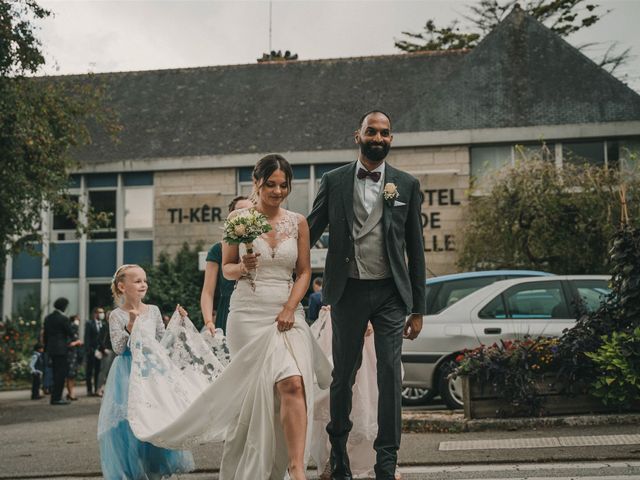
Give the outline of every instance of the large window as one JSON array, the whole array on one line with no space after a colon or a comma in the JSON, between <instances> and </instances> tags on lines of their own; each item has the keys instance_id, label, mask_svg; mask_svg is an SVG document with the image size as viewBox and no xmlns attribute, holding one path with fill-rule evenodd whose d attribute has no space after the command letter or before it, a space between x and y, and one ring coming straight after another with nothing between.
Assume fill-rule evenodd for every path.
<instances>
[{"instance_id":1,"label":"large window","mask_svg":"<svg viewBox=\"0 0 640 480\"><path fill-rule=\"evenodd\" d=\"M614 168L620 167L629 170L638 170L638 160L640 152L640 139L618 139L578 141L564 141L558 143L558 151L555 143L538 142L508 145L492 145L474 146L470 148L471 174L474 179L475 185L481 187L487 185L491 178L492 174L504 167L519 161L539 160L562 164L586 165ZM556 158L556 151L561 152L560 157Z\"/></svg>"},{"instance_id":2,"label":"large window","mask_svg":"<svg viewBox=\"0 0 640 480\"><path fill-rule=\"evenodd\" d=\"M53 311L53 304L57 298L63 297L69 300L69 305L66 311L67 315L81 314L79 315L83 317L83 312L78 312L78 304L79 306L78 297L79 295L78 282L74 280L75 281L51 281L49 287L49 307L48 312Z\"/></svg>"},{"instance_id":3,"label":"large window","mask_svg":"<svg viewBox=\"0 0 640 480\"><path fill-rule=\"evenodd\" d=\"M89 202L89 206L93 213L100 215L106 221L100 225L102 227L91 232L90 237L95 239L114 238L116 237L116 190L94 190L89 192L88 196Z\"/></svg>"},{"instance_id":4,"label":"large window","mask_svg":"<svg viewBox=\"0 0 640 480\"><path fill-rule=\"evenodd\" d=\"M618 141L619 147L619 155L620 167L624 172L636 174L640 174L640 138L632 138Z\"/></svg>"},{"instance_id":5,"label":"large window","mask_svg":"<svg viewBox=\"0 0 640 480\"><path fill-rule=\"evenodd\" d=\"M491 175L507 165L511 165L513 161L513 150L511 146L507 145L501 145L497 146L485 146L471 147L470 155L471 161L471 176L475 179L476 185L482 185Z\"/></svg>"},{"instance_id":6,"label":"large window","mask_svg":"<svg viewBox=\"0 0 640 480\"><path fill-rule=\"evenodd\" d=\"M154 210L154 197L153 188L149 187L127 188L124 191L124 218L125 238L150 238L152 234Z\"/></svg>"},{"instance_id":7,"label":"large window","mask_svg":"<svg viewBox=\"0 0 640 480\"><path fill-rule=\"evenodd\" d=\"M579 165L586 164L594 166L605 166L605 145L603 141L596 141L594 142L580 142L570 143L572 142L563 143L563 162Z\"/></svg>"},{"instance_id":8,"label":"large window","mask_svg":"<svg viewBox=\"0 0 640 480\"><path fill-rule=\"evenodd\" d=\"M12 313L29 320L36 320L40 310L41 305L40 304L41 299L40 290L41 286L40 282L13 282Z\"/></svg>"},{"instance_id":9,"label":"large window","mask_svg":"<svg viewBox=\"0 0 640 480\"><path fill-rule=\"evenodd\" d=\"M113 299L111 289L111 285L107 283L91 283L89 286L89 312L92 312L95 307L101 307L109 310L113 304Z\"/></svg>"},{"instance_id":10,"label":"large window","mask_svg":"<svg viewBox=\"0 0 640 480\"><path fill-rule=\"evenodd\" d=\"M74 240L78 238L78 233L76 230L76 223L78 216L78 212L76 211L71 212L66 208L56 207L53 212L52 219L52 239L57 241ZM68 199L69 199L70 206L77 205L79 200L79 194L71 194Z\"/></svg>"}]
</instances>

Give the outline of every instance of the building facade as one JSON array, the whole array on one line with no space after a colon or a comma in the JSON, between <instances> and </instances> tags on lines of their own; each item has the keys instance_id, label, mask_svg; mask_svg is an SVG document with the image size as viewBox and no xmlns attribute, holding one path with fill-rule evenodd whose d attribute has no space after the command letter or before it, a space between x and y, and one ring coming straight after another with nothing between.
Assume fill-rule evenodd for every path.
<instances>
[{"instance_id":1,"label":"building facade","mask_svg":"<svg viewBox=\"0 0 640 480\"><path fill-rule=\"evenodd\" d=\"M251 193L251 168L267 152L280 152L293 164L295 178L287 207L303 214L309 213L323 173L356 159L357 151L352 138L361 114L376 107L390 114L395 138L387 161L419 178L424 196L422 211L426 261L431 276L456 272L456 253L463 241L464 213L472 182L477 188L499 168L531 155L544 158L560 167L567 162L585 162L617 168L633 168L634 152L640 151L640 96L518 8L471 52L431 53L125 73L70 77L71 81L99 81L105 85L111 105L124 128L117 145L97 131L92 144L75 152L83 167L71 177L71 193L93 209L112 214L110 228L79 236L67 218L43 212L43 258L24 253L8 260L5 274L3 315L19 312L21 306L34 301L48 308L59 295L71 300L69 311L87 318L92 307L110 303L109 283L117 266L123 263L150 263L162 252L174 253L184 244L209 246L219 240L229 201L237 195ZM314 271L323 270L322 240L311 255Z\"/></svg>"}]
</instances>

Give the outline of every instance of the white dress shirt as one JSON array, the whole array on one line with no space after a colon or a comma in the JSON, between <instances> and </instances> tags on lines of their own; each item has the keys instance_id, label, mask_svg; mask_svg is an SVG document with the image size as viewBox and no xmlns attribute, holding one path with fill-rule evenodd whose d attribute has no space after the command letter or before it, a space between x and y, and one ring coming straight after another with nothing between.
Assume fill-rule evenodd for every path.
<instances>
[{"instance_id":1,"label":"white dress shirt","mask_svg":"<svg viewBox=\"0 0 640 480\"><path fill-rule=\"evenodd\" d=\"M355 194L362 198L364 207L368 214L370 214L379 195L384 181L384 176L385 164L384 162L371 172L380 172L381 176L378 182L374 182L370 177L366 177L363 179L358 179L357 174L360 168L367 170L358 158L356 167L355 188Z\"/></svg>"}]
</instances>

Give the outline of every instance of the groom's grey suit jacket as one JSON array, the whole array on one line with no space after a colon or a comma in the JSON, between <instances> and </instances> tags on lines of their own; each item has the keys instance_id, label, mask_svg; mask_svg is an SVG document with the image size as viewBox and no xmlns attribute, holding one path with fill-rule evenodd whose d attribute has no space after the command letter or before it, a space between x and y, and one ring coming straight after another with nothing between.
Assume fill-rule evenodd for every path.
<instances>
[{"instance_id":1,"label":"groom's grey suit jacket","mask_svg":"<svg viewBox=\"0 0 640 480\"><path fill-rule=\"evenodd\" d=\"M392 277L408 312L426 314L425 278L426 274L421 217L421 207L422 199L419 182L412 176L385 163L384 184L392 183L397 187L398 195L394 200L383 200L382 221L386 254ZM337 303L343 296L348 277L353 277L355 257L354 234L354 184L356 161L324 174L311 212L308 217L311 246L316 243L329 224L329 244L323 280L323 302L330 305Z\"/></svg>"}]
</instances>

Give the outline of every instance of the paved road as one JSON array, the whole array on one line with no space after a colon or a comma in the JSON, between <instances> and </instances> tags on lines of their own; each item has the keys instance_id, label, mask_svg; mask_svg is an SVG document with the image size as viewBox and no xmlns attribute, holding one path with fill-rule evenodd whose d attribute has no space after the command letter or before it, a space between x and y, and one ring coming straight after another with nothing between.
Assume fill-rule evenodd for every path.
<instances>
[{"instance_id":1,"label":"paved road","mask_svg":"<svg viewBox=\"0 0 640 480\"><path fill-rule=\"evenodd\" d=\"M419 467L401 467L401 472L404 480L574 480L640 480L640 462L614 462L608 463L588 462L587 463L509 464L462 465L456 466L434 467L425 466ZM176 476L175 480L219 480L216 473L195 473L193 474ZM62 477L30 477L30 479L41 478L60 480L70 480L95 479L95 477L69 476ZM317 478L311 473L310 480Z\"/></svg>"},{"instance_id":2,"label":"paved road","mask_svg":"<svg viewBox=\"0 0 640 480\"><path fill-rule=\"evenodd\" d=\"M399 457L405 480L423 479L427 480L521 478L552 478L559 480L566 478L607 478L615 480L615 474L626 480L640 477L640 440L636 441L639 431L637 425L618 425L590 427L565 427L511 431L478 432L457 434L451 433L405 434ZM0 479L37 478L55 478L64 479L101 477L96 436L97 415L99 408L99 399L83 397L68 407L53 407L42 401L30 401L28 392L0 392L0 427L2 442L0 450ZM219 465L222 448L221 443L196 446L194 453L199 473L181 476L182 479L214 479ZM551 441L558 438L595 436L599 439L618 439L625 435L626 443L583 446L558 446ZM505 439L508 446L516 441L534 440L538 448L505 448L499 444L488 444L477 450L477 444L444 443L476 441L491 442ZM523 467L522 464L541 462L546 466ZM551 461L562 465L553 470L546 469ZM443 450L442 445L454 445L455 450ZM627 460L628 464L613 463ZM612 464L603 468L602 463ZM566 467L566 461L574 466ZM506 467L513 464L518 467Z\"/></svg>"}]
</instances>

